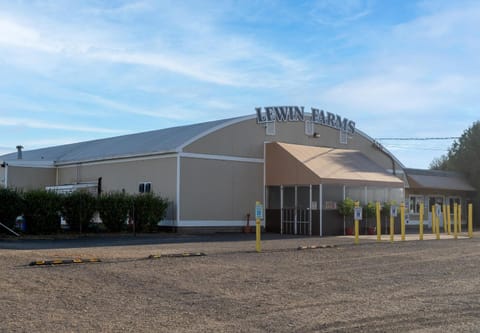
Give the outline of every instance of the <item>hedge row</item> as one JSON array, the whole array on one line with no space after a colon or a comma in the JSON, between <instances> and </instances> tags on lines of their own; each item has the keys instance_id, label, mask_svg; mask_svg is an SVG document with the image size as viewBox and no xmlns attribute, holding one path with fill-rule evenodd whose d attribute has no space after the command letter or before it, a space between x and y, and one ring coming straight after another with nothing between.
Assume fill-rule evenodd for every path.
<instances>
[{"instance_id":1,"label":"hedge row","mask_svg":"<svg viewBox=\"0 0 480 333\"><path fill-rule=\"evenodd\" d=\"M26 232L33 234L46 234L59 232L61 228L61 216L65 219L71 231L76 232L94 231L100 226L92 221L94 215L97 211L106 230L116 232L124 230L128 227L127 222L135 223L136 232L153 232L157 230L157 223L165 217L168 201L161 197L151 193L135 195L120 193L105 193L98 197L83 191L78 191L67 194L58 194L52 191L36 190L21 192L9 189L0 189L0 222L11 228L15 227L15 221L18 216L23 215L26 222Z\"/></svg>"}]
</instances>

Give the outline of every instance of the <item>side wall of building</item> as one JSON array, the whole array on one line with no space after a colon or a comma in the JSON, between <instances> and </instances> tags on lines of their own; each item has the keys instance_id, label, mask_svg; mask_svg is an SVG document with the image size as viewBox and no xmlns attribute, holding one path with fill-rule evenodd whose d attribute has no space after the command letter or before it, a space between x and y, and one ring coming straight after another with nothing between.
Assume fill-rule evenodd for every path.
<instances>
[{"instance_id":1,"label":"side wall of building","mask_svg":"<svg viewBox=\"0 0 480 333\"><path fill-rule=\"evenodd\" d=\"M151 188L153 192L167 198L171 201L175 201L177 190L176 182L177 174L177 156L170 156L168 157L142 158L126 160L118 160L106 162L99 162L71 165L73 166L62 166L58 168L58 185L93 182L97 183L99 178L102 177L102 191L119 191L124 190L128 193L138 193L139 189L139 183L144 182L151 182Z\"/></svg>"},{"instance_id":2,"label":"side wall of building","mask_svg":"<svg viewBox=\"0 0 480 333\"><path fill-rule=\"evenodd\" d=\"M181 158L181 182L180 187L181 195L180 214L181 226L193 227L197 226L241 226L245 224L247 214L254 216L255 201L263 201L263 163L214 160L209 160L197 158Z\"/></svg>"},{"instance_id":3,"label":"side wall of building","mask_svg":"<svg viewBox=\"0 0 480 333\"><path fill-rule=\"evenodd\" d=\"M42 189L47 186L55 184L55 178L56 172L54 167L47 168L45 167L29 167L8 165L8 187L21 189L28 190L41 188Z\"/></svg>"}]
</instances>

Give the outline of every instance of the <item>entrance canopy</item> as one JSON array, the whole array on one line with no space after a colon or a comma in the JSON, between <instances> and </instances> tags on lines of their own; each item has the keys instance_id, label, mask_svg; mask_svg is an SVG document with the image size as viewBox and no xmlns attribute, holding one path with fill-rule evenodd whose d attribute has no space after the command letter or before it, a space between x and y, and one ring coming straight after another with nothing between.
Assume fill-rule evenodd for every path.
<instances>
[{"instance_id":1,"label":"entrance canopy","mask_svg":"<svg viewBox=\"0 0 480 333\"><path fill-rule=\"evenodd\" d=\"M325 184L364 185L390 187L404 187L404 182L400 179L390 174L380 166L359 151L354 150L338 149L322 147L317 147L274 142L266 144L266 185Z\"/></svg>"}]
</instances>

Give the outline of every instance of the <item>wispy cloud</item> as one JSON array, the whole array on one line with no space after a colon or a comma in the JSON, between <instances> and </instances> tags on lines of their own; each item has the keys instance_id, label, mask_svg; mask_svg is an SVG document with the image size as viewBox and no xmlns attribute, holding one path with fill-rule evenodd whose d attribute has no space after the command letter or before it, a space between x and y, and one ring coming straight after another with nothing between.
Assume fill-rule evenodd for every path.
<instances>
[{"instance_id":1,"label":"wispy cloud","mask_svg":"<svg viewBox=\"0 0 480 333\"><path fill-rule=\"evenodd\" d=\"M30 119L26 118L22 118L0 117L0 126L14 126L41 129L59 130L81 132L99 133L108 134L115 134L128 132L125 130L120 130L116 129L87 126L66 124L56 123L40 120Z\"/></svg>"}]
</instances>

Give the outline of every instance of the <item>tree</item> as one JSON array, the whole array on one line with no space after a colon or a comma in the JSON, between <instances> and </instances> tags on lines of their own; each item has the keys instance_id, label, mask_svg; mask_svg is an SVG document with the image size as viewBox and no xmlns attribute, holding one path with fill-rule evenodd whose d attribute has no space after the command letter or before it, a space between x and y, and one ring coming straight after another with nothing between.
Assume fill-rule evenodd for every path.
<instances>
[{"instance_id":1,"label":"tree","mask_svg":"<svg viewBox=\"0 0 480 333\"><path fill-rule=\"evenodd\" d=\"M471 127L464 131L460 138L453 143L447 154L432 161L430 165L431 169L456 171L462 173L466 178L475 188L480 189L480 121L476 121Z\"/></svg>"}]
</instances>

